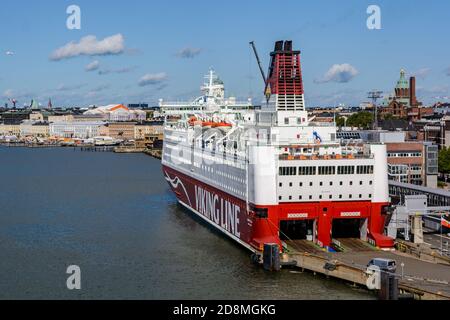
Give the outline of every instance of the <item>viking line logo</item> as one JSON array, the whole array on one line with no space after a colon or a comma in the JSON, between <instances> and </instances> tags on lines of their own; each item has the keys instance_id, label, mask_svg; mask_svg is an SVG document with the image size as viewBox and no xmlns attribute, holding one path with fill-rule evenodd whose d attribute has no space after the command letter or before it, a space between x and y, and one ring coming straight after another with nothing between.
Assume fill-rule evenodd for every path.
<instances>
[{"instance_id":1,"label":"viking line logo","mask_svg":"<svg viewBox=\"0 0 450 320\"><path fill-rule=\"evenodd\" d=\"M239 221L240 207L220 197L216 194L203 189L202 187L195 186L196 202L196 210L201 214L219 226L237 237L240 237L239 226Z\"/></svg>"}]
</instances>

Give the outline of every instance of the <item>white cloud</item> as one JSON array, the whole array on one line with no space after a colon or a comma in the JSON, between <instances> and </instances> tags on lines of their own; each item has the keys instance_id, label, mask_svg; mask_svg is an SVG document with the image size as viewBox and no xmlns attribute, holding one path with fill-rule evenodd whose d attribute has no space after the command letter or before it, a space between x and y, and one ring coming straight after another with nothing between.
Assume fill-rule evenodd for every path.
<instances>
[{"instance_id":1,"label":"white cloud","mask_svg":"<svg viewBox=\"0 0 450 320\"><path fill-rule=\"evenodd\" d=\"M92 35L87 36L82 38L78 43L73 41L67 44L62 47L57 49L51 54L50 59L56 61L60 60L79 56L84 55L92 56L103 55L115 55L123 53L125 49L124 38L121 34L117 34L106 38L102 40L97 40L96 36Z\"/></svg>"},{"instance_id":2,"label":"white cloud","mask_svg":"<svg viewBox=\"0 0 450 320\"><path fill-rule=\"evenodd\" d=\"M133 71L138 67L132 66L131 67L127 67L116 69L107 69L99 70L98 73L100 75L105 75L113 73L120 74L128 73Z\"/></svg>"},{"instance_id":3,"label":"white cloud","mask_svg":"<svg viewBox=\"0 0 450 320\"><path fill-rule=\"evenodd\" d=\"M147 74L140 78L138 85L142 87L152 85L157 85L161 86L167 79L168 78L166 73L162 72L163 73L151 74Z\"/></svg>"},{"instance_id":4,"label":"white cloud","mask_svg":"<svg viewBox=\"0 0 450 320\"><path fill-rule=\"evenodd\" d=\"M427 77L431 71L431 69L429 68L422 68L417 71L413 73L412 72L412 76L414 76L423 79Z\"/></svg>"},{"instance_id":5,"label":"white cloud","mask_svg":"<svg viewBox=\"0 0 450 320\"><path fill-rule=\"evenodd\" d=\"M85 86L85 84L81 84L68 86L64 84L60 84L57 88L57 91L71 91L79 89Z\"/></svg>"},{"instance_id":6,"label":"white cloud","mask_svg":"<svg viewBox=\"0 0 450 320\"><path fill-rule=\"evenodd\" d=\"M354 67L347 63L342 64L335 64L326 72L324 76L320 79L315 80L316 83L337 82L340 83L346 83L352 80L356 76L358 75L359 71Z\"/></svg>"},{"instance_id":7,"label":"white cloud","mask_svg":"<svg viewBox=\"0 0 450 320\"><path fill-rule=\"evenodd\" d=\"M85 70L88 72L94 71L98 69L100 66L100 62L97 60L96 60L92 62L87 65L86 64Z\"/></svg>"},{"instance_id":8,"label":"white cloud","mask_svg":"<svg viewBox=\"0 0 450 320\"><path fill-rule=\"evenodd\" d=\"M15 53L11 51L7 51L4 53L8 56L12 56L16 54Z\"/></svg>"},{"instance_id":9,"label":"white cloud","mask_svg":"<svg viewBox=\"0 0 450 320\"><path fill-rule=\"evenodd\" d=\"M195 57L201 53L202 49L198 48L190 48L188 47L181 50L177 53L177 56L180 58L191 59Z\"/></svg>"}]
</instances>

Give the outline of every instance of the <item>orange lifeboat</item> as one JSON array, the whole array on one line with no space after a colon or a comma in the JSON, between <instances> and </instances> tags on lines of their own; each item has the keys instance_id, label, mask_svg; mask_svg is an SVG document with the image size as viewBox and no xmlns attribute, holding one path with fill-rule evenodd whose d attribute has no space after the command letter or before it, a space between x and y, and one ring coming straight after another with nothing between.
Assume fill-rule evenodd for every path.
<instances>
[{"instance_id":1,"label":"orange lifeboat","mask_svg":"<svg viewBox=\"0 0 450 320\"><path fill-rule=\"evenodd\" d=\"M208 121L207 121L205 121L201 123L202 127L211 127L216 123Z\"/></svg>"},{"instance_id":2,"label":"orange lifeboat","mask_svg":"<svg viewBox=\"0 0 450 320\"><path fill-rule=\"evenodd\" d=\"M217 128L227 128L232 127L232 125L228 123L224 122L220 122L218 123L214 123L212 126L212 127Z\"/></svg>"},{"instance_id":3,"label":"orange lifeboat","mask_svg":"<svg viewBox=\"0 0 450 320\"><path fill-rule=\"evenodd\" d=\"M188 121L189 125L194 126L197 121L197 118L195 116L191 116L193 117L190 117Z\"/></svg>"}]
</instances>

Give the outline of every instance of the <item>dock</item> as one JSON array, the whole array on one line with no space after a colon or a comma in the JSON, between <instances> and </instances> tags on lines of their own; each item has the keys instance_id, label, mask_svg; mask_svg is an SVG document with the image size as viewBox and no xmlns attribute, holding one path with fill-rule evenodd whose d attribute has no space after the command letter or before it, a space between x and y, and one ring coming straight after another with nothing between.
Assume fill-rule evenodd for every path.
<instances>
[{"instance_id":1,"label":"dock","mask_svg":"<svg viewBox=\"0 0 450 320\"><path fill-rule=\"evenodd\" d=\"M367 271L367 263L374 258L387 258L397 261L397 270L394 276L398 279L398 290L401 295L408 295L418 300L450 300L450 263L436 262L421 260L409 254L397 250L387 251L380 250L361 240L349 238L336 240L342 245L342 252L326 252L310 241L302 240L287 241L288 253L281 256L281 263L299 268L303 271L307 271L342 280L371 289L371 284L374 280L374 275Z\"/></svg>"}]
</instances>

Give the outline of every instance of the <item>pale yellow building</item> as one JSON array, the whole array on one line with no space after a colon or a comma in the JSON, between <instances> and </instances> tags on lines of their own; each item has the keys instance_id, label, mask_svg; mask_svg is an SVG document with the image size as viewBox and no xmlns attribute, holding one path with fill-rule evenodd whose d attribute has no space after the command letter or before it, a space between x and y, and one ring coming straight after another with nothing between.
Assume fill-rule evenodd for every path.
<instances>
[{"instance_id":1,"label":"pale yellow building","mask_svg":"<svg viewBox=\"0 0 450 320\"><path fill-rule=\"evenodd\" d=\"M19 137L20 135L20 125L18 124L0 124L0 136L15 136Z\"/></svg>"},{"instance_id":2,"label":"pale yellow building","mask_svg":"<svg viewBox=\"0 0 450 320\"><path fill-rule=\"evenodd\" d=\"M72 122L74 120L74 116L72 115L59 115L55 116L49 116L48 118L48 122L54 123L63 122Z\"/></svg>"},{"instance_id":3,"label":"pale yellow building","mask_svg":"<svg viewBox=\"0 0 450 320\"><path fill-rule=\"evenodd\" d=\"M34 121L44 121L44 117L42 113L38 112L32 112L29 117L29 120Z\"/></svg>"},{"instance_id":4,"label":"pale yellow building","mask_svg":"<svg viewBox=\"0 0 450 320\"><path fill-rule=\"evenodd\" d=\"M136 124L135 128L134 139L137 140L144 140L146 136L153 135L163 134L163 127L162 125L144 124Z\"/></svg>"},{"instance_id":5,"label":"pale yellow building","mask_svg":"<svg viewBox=\"0 0 450 320\"><path fill-rule=\"evenodd\" d=\"M34 122L30 120L31 121L25 121L21 123L19 127L20 131L20 136L23 137L37 137L44 138L49 137L49 125L48 123L40 122Z\"/></svg>"}]
</instances>

